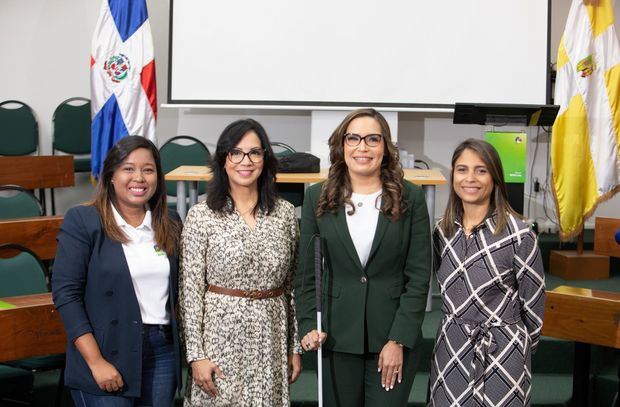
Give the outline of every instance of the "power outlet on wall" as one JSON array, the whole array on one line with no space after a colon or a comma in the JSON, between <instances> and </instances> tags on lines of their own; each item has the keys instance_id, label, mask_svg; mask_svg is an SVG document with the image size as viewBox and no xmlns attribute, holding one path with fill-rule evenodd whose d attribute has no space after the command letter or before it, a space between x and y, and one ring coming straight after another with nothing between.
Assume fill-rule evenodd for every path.
<instances>
[{"instance_id":1,"label":"power outlet on wall","mask_svg":"<svg viewBox=\"0 0 620 407\"><path fill-rule=\"evenodd\" d=\"M539 233L557 233L559 229L558 230L558 226L555 223L548 219L543 219L538 222L538 225Z\"/></svg>"}]
</instances>

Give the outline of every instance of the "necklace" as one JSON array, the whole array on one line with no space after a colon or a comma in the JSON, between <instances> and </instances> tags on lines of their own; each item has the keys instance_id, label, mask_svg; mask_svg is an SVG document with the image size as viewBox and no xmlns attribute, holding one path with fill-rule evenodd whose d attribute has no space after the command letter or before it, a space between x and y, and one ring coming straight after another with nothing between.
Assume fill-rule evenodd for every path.
<instances>
[{"instance_id":1,"label":"necklace","mask_svg":"<svg viewBox=\"0 0 620 407\"><path fill-rule=\"evenodd\" d=\"M369 194L352 193L351 197L351 201L352 205L361 208L368 205L372 206L374 203L374 207L378 209L378 203L382 193L382 189L381 189L373 193Z\"/></svg>"},{"instance_id":2,"label":"necklace","mask_svg":"<svg viewBox=\"0 0 620 407\"><path fill-rule=\"evenodd\" d=\"M242 210L241 209L239 205L235 205L235 207L238 213L242 216L246 215L247 214L256 206L257 202L258 201L255 201L252 203L246 208Z\"/></svg>"}]
</instances>

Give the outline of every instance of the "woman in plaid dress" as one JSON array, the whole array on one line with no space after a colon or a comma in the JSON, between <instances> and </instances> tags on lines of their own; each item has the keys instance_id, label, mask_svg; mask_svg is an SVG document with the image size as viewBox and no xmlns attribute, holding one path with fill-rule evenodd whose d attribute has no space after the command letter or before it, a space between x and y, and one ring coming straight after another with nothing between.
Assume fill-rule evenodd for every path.
<instances>
[{"instance_id":1,"label":"woman in plaid dress","mask_svg":"<svg viewBox=\"0 0 620 407\"><path fill-rule=\"evenodd\" d=\"M442 295L442 319L438 332L432 360L430 406L522 406L530 404L531 374L531 354L535 351L542 327L545 295L544 286L544 272L536 236L508 203L501 162L496 151L489 143L469 138L458 146L452 158L451 189L449 200L444 216L438 223L434 232L434 241L436 272Z\"/></svg>"}]
</instances>

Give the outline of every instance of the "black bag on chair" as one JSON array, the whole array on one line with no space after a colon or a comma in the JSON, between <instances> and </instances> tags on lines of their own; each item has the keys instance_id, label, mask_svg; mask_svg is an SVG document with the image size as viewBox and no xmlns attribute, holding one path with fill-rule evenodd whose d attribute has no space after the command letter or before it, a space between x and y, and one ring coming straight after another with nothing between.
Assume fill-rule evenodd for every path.
<instances>
[{"instance_id":1,"label":"black bag on chair","mask_svg":"<svg viewBox=\"0 0 620 407\"><path fill-rule=\"evenodd\" d=\"M294 152L279 159L279 167L278 172L285 173L320 173L320 159L317 157L311 154L303 152Z\"/></svg>"}]
</instances>

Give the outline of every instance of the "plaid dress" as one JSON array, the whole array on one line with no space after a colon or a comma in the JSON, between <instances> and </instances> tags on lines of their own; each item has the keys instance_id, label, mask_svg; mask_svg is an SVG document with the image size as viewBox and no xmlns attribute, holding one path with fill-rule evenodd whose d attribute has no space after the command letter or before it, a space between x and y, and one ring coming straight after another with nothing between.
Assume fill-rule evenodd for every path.
<instances>
[{"instance_id":1,"label":"plaid dress","mask_svg":"<svg viewBox=\"0 0 620 407\"><path fill-rule=\"evenodd\" d=\"M496 225L494 216L490 216L467 236L461 224L457 222L458 229L452 237L445 236L440 228L436 227L434 233L435 264L439 266L436 272L442 295L442 319L438 331L431 365L430 406L529 406L531 383L531 354L535 351L542 327L545 295L543 267L536 236L524 222L509 214L507 227L497 235L493 234Z\"/></svg>"}]
</instances>

